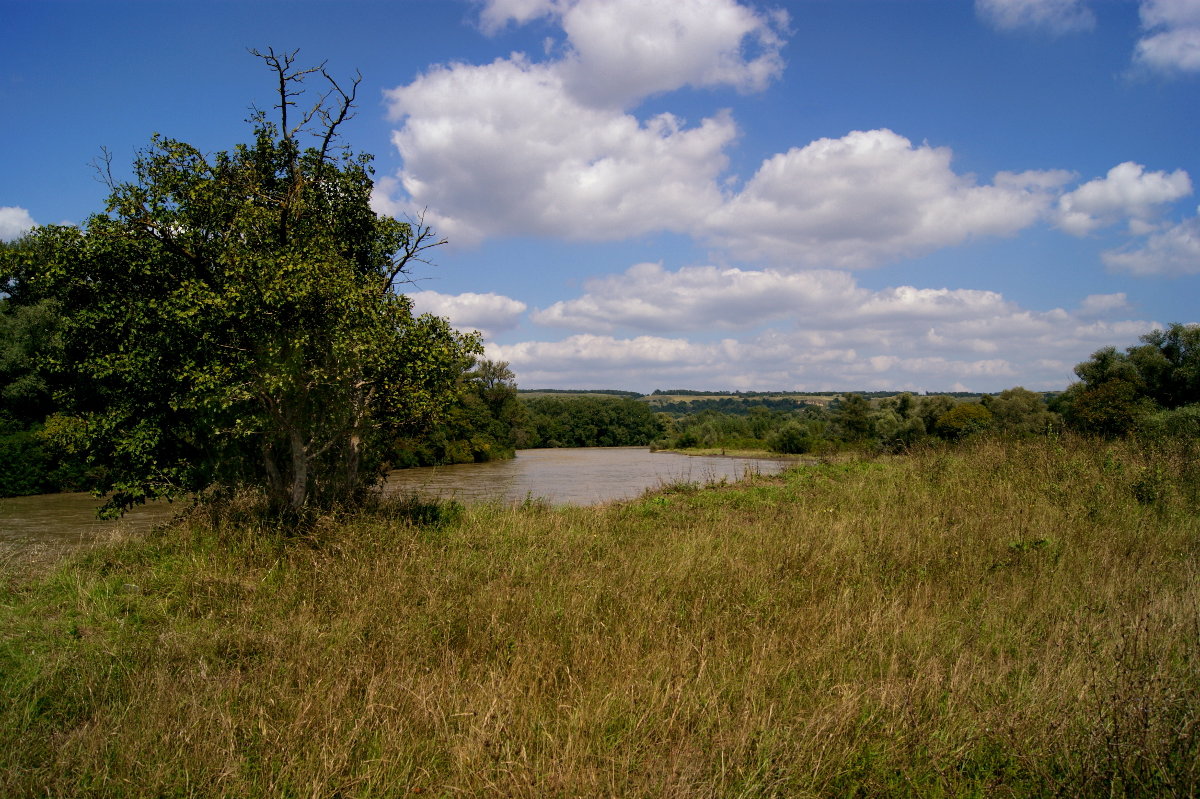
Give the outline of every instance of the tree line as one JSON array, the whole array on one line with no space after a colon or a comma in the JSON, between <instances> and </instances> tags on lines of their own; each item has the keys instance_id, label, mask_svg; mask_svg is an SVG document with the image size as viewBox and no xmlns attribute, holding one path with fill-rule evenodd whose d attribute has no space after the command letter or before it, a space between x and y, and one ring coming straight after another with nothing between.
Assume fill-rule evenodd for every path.
<instances>
[{"instance_id":1,"label":"tree line","mask_svg":"<svg viewBox=\"0 0 1200 799\"><path fill-rule=\"evenodd\" d=\"M1152 438L1167 436L1200 437L1200 326L1176 323L1142 336L1139 344L1122 351L1106 346L1074 368L1079 380L1062 392L1043 394L1016 387L994 394L978 396L959 393L919 396L908 393L845 394L826 407L811 405L790 411L761 402L745 402L738 408L707 405L695 413L667 421L667 429L654 446L676 449L700 448L767 449L786 454L824 453L849 448L901 451L921 443L958 441L983 432L1013 437L1053 434L1068 430L1105 438L1133 435Z\"/></svg>"}]
</instances>

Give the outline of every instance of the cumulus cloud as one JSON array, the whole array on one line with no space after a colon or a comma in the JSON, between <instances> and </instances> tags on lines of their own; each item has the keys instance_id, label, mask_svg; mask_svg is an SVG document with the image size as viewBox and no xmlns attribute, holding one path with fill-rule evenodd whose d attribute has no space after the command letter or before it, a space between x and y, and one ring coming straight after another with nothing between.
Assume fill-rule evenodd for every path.
<instances>
[{"instance_id":1,"label":"cumulus cloud","mask_svg":"<svg viewBox=\"0 0 1200 799\"><path fill-rule=\"evenodd\" d=\"M1146 172L1142 165L1131 162L1125 162L1111 168L1105 178L1097 178L1060 197L1058 203L1058 223L1061 228L1075 235L1083 235L1123 219L1129 219L1133 233L1146 232L1150 222L1164 205L1191 194L1192 187L1189 175L1181 169L1168 174L1164 171Z\"/></svg>"},{"instance_id":2,"label":"cumulus cloud","mask_svg":"<svg viewBox=\"0 0 1200 799\"><path fill-rule=\"evenodd\" d=\"M481 28L491 36L511 22L522 25L540 17L554 14L560 5L556 0L487 0L480 12Z\"/></svg>"},{"instance_id":3,"label":"cumulus cloud","mask_svg":"<svg viewBox=\"0 0 1200 799\"><path fill-rule=\"evenodd\" d=\"M783 44L779 31L787 26L787 16L781 12L772 16L762 15L732 0L673 0L669 3L647 3L643 0L582 0L568 4L560 19L569 43L569 52L559 66L571 93L592 104L626 106L647 96L687 86L704 87L727 85L743 91L759 91L782 72L783 62L779 52Z\"/></svg>"},{"instance_id":4,"label":"cumulus cloud","mask_svg":"<svg viewBox=\"0 0 1200 799\"><path fill-rule=\"evenodd\" d=\"M386 93L403 169L378 181L372 201L376 210L398 216L422 212L429 223L458 244L473 244L494 236L534 235L596 241L624 240L660 230L688 235L722 250L732 262L772 264L778 271L869 268L991 236L1010 236L1046 218L1076 236L1124 221L1135 236L1157 232L1161 207L1191 192L1191 180L1184 170L1151 172L1132 161L1117 165L1106 175L1067 192L1074 175L1062 170L1000 172L988 180L953 170L951 149L912 141L888 129L865 130L815 141L767 158L745 182L726 172L739 128L727 111L690 122L670 113L638 116L635 106L647 96L688 86L728 86L751 92L779 75L786 14L760 12L733 0L680 0L668 4L626 0L490 0L482 5L480 24L490 32L543 17L562 32L540 63L519 52L483 65L455 63L433 67L416 79ZM1059 31L1090 26L1093 17L1083 3L1069 0L978 0L979 14L1000 27L1046 26ZM536 315L542 324L570 325L575 318L617 319L603 290L542 309ZM1175 1L1147 0L1142 10L1145 29L1182 28L1189 18ZM690 311L718 328L737 327L737 307L696 307ZM1145 273L1146 252L1132 250L1109 254L1110 264ZM1147 248L1176 252L1165 233ZM625 316L637 316L637 305L625 299ZM751 295L761 277L744 277ZM768 311L779 296L760 299Z\"/></svg>"},{"instance_id":5,"label":"cumulus cloud","mask_svg":"<svg viewBox=\"0 0 1200 799\"><path fill-rule=\"evenodd\" d=\"M809 390L883 388L946 390L959 383L974 390L1000 390L1018 382L1031 387L1060 388L1070 382L1072 366L1103 345L1135 338L1155 325L1150 321L1108 319L1127 306L1125 294L1087 296L1076 311L1024 309L995 291L901 286L872 290L859 286L851 273L831 269L792 273L697 266L670 271L657 264L638 264L621 274L589 282L581 296L532 313L534 322L575 331L562 341L533 341L494 347L491 356L510 361L522 383L563 387L607 384L644 390L665 386ZM703 332L723 330L726 337L713 341Z\"/></svg>"},{"instance_id":6,"label":"cumulus cloud","mask_svg":"<svg viewBox=\"0 0 1200 799\"><path fill-rule=\"evenodd\" d=\"M975 7L977 14L988 23L1001 30L1034 29L1046 30L1054 34L1093 30L1096 21L1093 12L1080 0L976 0Z\"/></svg>"},{"instance_id":7,"label":"cumulus cloud","mask_svg":"<svg viewBox=\"0 0 1200 799\"><path fill-rule=\"evenodd\" d=\"M787 12L759 13L732 0L674 0L670 3L647 3L643 0L488 0L481 12L481 25L492 34L510 23L523 24L539 17L553 17L566 35L566 52L554 66L573 96L592 105L626 106L650 95L687 86L701 87L727 85L745 91L759 91L784 69L780 51L788 21Z\"/></svg>"},{"instance_id":8,"label":"cumulus cloud","mask_svg":"<svg viewBox=\"0 0 1200 799\"><path fill-rule=\"evenodd\" d=\"M624 273L587 282L583 297L559 302L531 314L532 320L545 326L608 332L626 328L656 332L747 329L782 319L794 319L798 327L822 327L888 322L920 323L1006 312L1010 305L998 293L978 290L920 289L906 285L873 292L860 287L849 273L832 270L815 270L793 273L699 266L685 267L670 273L659 264L638 264Z\"/></svg>"},{"instance_id":9,"label":"cumulus cloud","mask_svg":"<svg viewBox=\"0 0 1200 799\"><path fill-rule=\"evenodd\" d=\"M7 241L14 240L22 236L34 227L36 223L28 211L22 207L10 206L1 206L0 211L0 240Z\"/></svg>"},{"instance_id":10,"label":"cumulus cloud","mask_svg":"<svg viewBox=\"0 0 1200 799\"><path fill-rule=\"evenodd\" d=\"M953 172L949 149L914 144L888 129L853 132L839 139L822 139L767 159L743 190L710 216L706 228L715 242L741 256L803 266L865 267L962 243L973 236L1013 234L1035 222L1054 199L1045 188L1064 180L1064 172L1001 173L992 185L979 185L973 177Z\"/></svg>"},{"instance_id":11,"label":"cumulus cloud","mask_svg":"<svg viewBox=\"0 0 1200 799\"><path fill-rule=\"evenodd\" d=\"M531 314L532 320L542 325L572 329L612 331L625 326L648 331L676 331L744 328L820 307L830 307L852 301L857 291L850 277L842 272L818 271L788 275L772 271L758 271L708 266L685 267L675 272L666 272L660 264L646 263L629 268L625 273L588 281L583 297L556 303Z\"/></svg>"},{"instance_id":12,"label":"cumulus cloud","mask_svg":"<svg viewBox=\"0 0 1200 799\"><path fill-rule=\"evenodd\" d=\"M1141 0L1140 15L1144 35L1137 43L1134 55L1135 63L1154 70L1169 72L1200 72L1200 4L1193 0Z\"/></svg>"},{"instance_id":13,"label":"cumulus cloud","mask_svg":"<svg viewBox=\"0 0 1200 799\"><path fill-rule=\"evenodd\" d=\"M487 357L510 362L522 386L575 387L617 386L644 391L668 387L725 388L749 390L962 390L997 391L1018 384L1037 389L1063 388L1071 381L1071 367L1102 346L1123 341L1130 342L1157 325L1142 320L1094 324L1065 314L1023 312L981 327L977 332L990 333L998 327L1011 326L1001 341L988 341L988 347L972 348L978 338L945 347L959 332L955 324L921 333L883 328L823 333L801 330L768 330L745 339L726 338L714 342L662 336L618 337L580 333L559 341L529 341L506 345L488 344ZM895 333L889 341L880 336Z\"/></svg>"},{"instance_id":14,"label":"cumulus cloud","mask_svg":"<svg viewBox=\"0 0 1200 799\"><path fill-rule=\"evenodd\" d=\"M1118 310L1122 310L1128 307L1127 295L1123 292L1118 293L1089 295L1080 303L1079 313L1086 316L1106 314Z\"/></svg>"},{"instance_id":15,"label":"cumulus cloud","mask_svg":"<svg viewBox=\"0 0 1200 799\"><path fill-rule=\"evenodd\" d=\"M414 312L418 314L428 313L447 318L455 328L468 331L478 330L485 338L516 327L527 306L521 301L493 293L467 293L452 295L427 290L407 294L408 298L412 301Z\"/></svg>"},{"instance_id":16,"label":"cumulus cloud","mask_svg":"<svg viewBox=\"0 0 1200 799\"><path fill-rule=\"evenodd\" d=\"M1142 276L1160 275L1173 276L1200 274L1200 215L1148 235L1143 242L1103 253L1101 258L1110 269Z\"/></svg>"},{"instance_id":17,"label":"cumulus cloud","mask_svg":"<svg viewBox=\"0 0 1200 799\"><path fill-rule=\"evenodd\" d=\"M724 149L737 133L731 117L720 114L691 127L668 113L642 121L627 113L587 106L567 90L560 69L515 57L483 66L455 65L433 69L411 84L388 92L392 115L404 124L392 137L405 163L397 180L381 182L375 207L393 212L429 208L427 219L450 238L470 242L486 236L530 233L598 240L626 238L652 230L682 231L690 227L696 215L717 206L721 199L715 180L726 164ZM406 196L401 202L387 201L386 196L400 188Z\"/></svg>"},{"instance_id":18,"label":"cumulus cloud","mask_svg":"<svg viewBox=\"0 0 1200 799\"><path fill-rule=\"evenodd\" d=\"M727 164L725 149L738 133L732 118L722 111L693 124L666 112L643 120L627 111L647 96L684 87L730 86L743 91L759 90L782 71L781 49L788 16L782 12L760 13L732 0L685 0L649 4L639 0L490 0L481 11L481 25L489 31L547 16L560 25L567 41L557 56L539 64L520 52L485 65L456 63L434 67L411 83L385 93L391 117L402 124L392 137L405 165L398 175L380 180L372 202L377 210L397 216L428 209L427 219L456 242L471 244L488 236L531 234L595 240L619 239L659 230L686 232L723 200L716 180Z\"/></svg>"},{"instance_id":19,"label":"cumulus cloud","mask_svg":"<svg viewBox=\"0 0 1200 799\"><path fill-rule=\"evenodd\" d=\"M659 230L689 235L729 252L731 260L772 263L777 269L865 268L920 255L982 237L1011 235L1046 217L1072 175L1062 170L999 172L988 182L954 171L949 148L914 143L889 129L854 131L840 138L824 138L770 157L743 183L726 172L738 128L730 114L722 111L693 123L666 112L643 118L628 109L646 95L687 86L727 85L752 91L778 73L785 16L757 12L732 0L682 0L664 5L628 0L495 0L484 5L480 21L490 31L544 17L561 26L566 43L543 63L518 53L482 66L458 63L434 67L410 83L387 92L390 114L399 124L392 137L405 165L396 175L379 180L373 200L375 210L396 215L424 212L426 220L456 243L469 245L494 236L531 235L595 241L624 240ZM1103 208L1088 198L1095 188L1084 187L1058 211L1064 227L1077 232L1100 224ZM1147 190L1160 177L1176 188L1187 176L1181 172L1139 175ZM1145 204L1133 208L1139 221ZM565 306L542 313L567 313Z\"/></svg>"}]
</instances>

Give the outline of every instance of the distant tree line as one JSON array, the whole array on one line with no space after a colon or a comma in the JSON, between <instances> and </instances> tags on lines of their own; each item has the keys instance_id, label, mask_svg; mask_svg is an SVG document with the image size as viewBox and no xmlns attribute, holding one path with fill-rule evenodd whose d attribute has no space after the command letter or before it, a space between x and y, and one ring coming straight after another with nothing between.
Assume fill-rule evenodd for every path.
<instances>
[{"instance_id":1,"label":"distant tree line","mask_svg":"<svg viewBox=\"0 0 1200 799\"><path fill-rule=\"evenodd\" d=\"M533 394L537 395L544 394L583 395L608 395L631 398L638 398L644 396L638 392L612 389L518 389L519 393L528 395Z\"/></svg>"},{"instance_id":2,"label":"distant tree line","mask_svg":"<svg viewBox=\"0 0 1200 799\"><path fill-rule=\"evenodd\" d=\"M690 415L706 411L712 411L734 415L748 415L756 409L764 408L775 411L795 411L804 409L812 404L803 399L786 396L765 395L761 399L755 398L729 397L709 398L671 402L656 401L652 406L653 410L676 417Z\"/></svg>"},{"instance_id":3,"label":"distant tree line","mask_svg":"<svg viewBox=\"0 0 1200 799\"><path fill-rule=\"evenodd\" d=\"M668 420L666 430L653 446L665 448L767 449L786 454L822 453L848 448L900 451L923 443L960 440L983 432L1012 437L1050 434L1067 429L1106 438L1133 435L1149 438L1171 436L1200 438L1200 326L1177 324L1141 336L1141 343L1122 352L1113 347L1102 348L1074 369L1079 380L1061 393L1037 393L1018 386L995 394L980 395L962 392L920 396L909 393L880 392L844 394L826 407L812 405L791 411L761 402L727 400L693 401L690 405L698 412Z\"/></svg>"}]
</instances>

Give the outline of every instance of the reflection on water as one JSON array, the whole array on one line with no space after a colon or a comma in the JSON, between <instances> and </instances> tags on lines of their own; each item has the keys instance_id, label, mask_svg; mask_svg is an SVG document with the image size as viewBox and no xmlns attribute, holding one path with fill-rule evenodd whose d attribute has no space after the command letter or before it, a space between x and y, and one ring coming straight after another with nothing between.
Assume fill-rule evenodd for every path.
<instances>
[{"instance_id":1,"label":"reflection on water","mask_svg":"<svg viewBox=\"0 0 1200 799\"><path fill-rule=\"evenodd\" d=\"M392 471L383 489L385 493L412 494L471 502L494 500L517 503L529 498L560 504L585 505L632 497L663 484L741 479L749 472L776 473L789 465L788 461L679 455L674 453L652 453L646 448L584 448L568 449L522 450L514 460ZM37 557L106 538L115 532L137 532L169 520L181 505L161 502L137 508L119 520L98 520L94 514L101 501L86 493L0 498L0 560L16 551L24 558Z\"/></svg>"},{"instance_id":2,"label":"reflection on water","mask_svg":"<svg viewBox=\"0 0 1200 799\"><path fill-rule=\"evenodd\" d=\"M450 498L466 502L493 500L512 502L533 498L556 504L586 505L634 497L651 488L682 481L703 483L720 479L737 480L752 472L767 474L777 473L791 464L780 460L698 456L688 456L665 452L651 453L647 448L623 447L619 448L581 448L521 450L513 460L400 470L390 473L384 492Z\"/></svg>"}]
</instances>

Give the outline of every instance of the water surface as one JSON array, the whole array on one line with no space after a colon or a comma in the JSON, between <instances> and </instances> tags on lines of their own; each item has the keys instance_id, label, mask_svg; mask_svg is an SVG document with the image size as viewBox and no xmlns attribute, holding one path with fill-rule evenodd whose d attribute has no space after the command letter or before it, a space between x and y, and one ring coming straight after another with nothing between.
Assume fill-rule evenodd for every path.
<instances>
[{"instance_id":1,"label":"water surface","mask_svg":"<svg viewBox=\"0 0 1200 799\"><path fill-rule=\"evenodd\" d=\"M96 511L104 502L89 493L59 493L20 497L0 498L0 560L18 551L25 557L36 557L63 551L122 533L144 531L156 524L166 522L183 506L179 503L158 502L135 508L119 520L101 520L96 517Z\"/></svg>"},{"instance_id":2,"label":"water surface","mask_svg":"<svg viewBox=\"0 0 1200 799\"><path fill-rule=\"evenodd\" d=\"M509 502L538 499L554 504L588 505L635 497L649 489L676 482L699 482L740 479L748 473L775 474L793 463L785 460L683 455L666 452L652 452L645 447L522 449L513 460L398 470L390 473L384 492L457 499L466 502L494 500Z\"/></svg>"}]
</instances>

